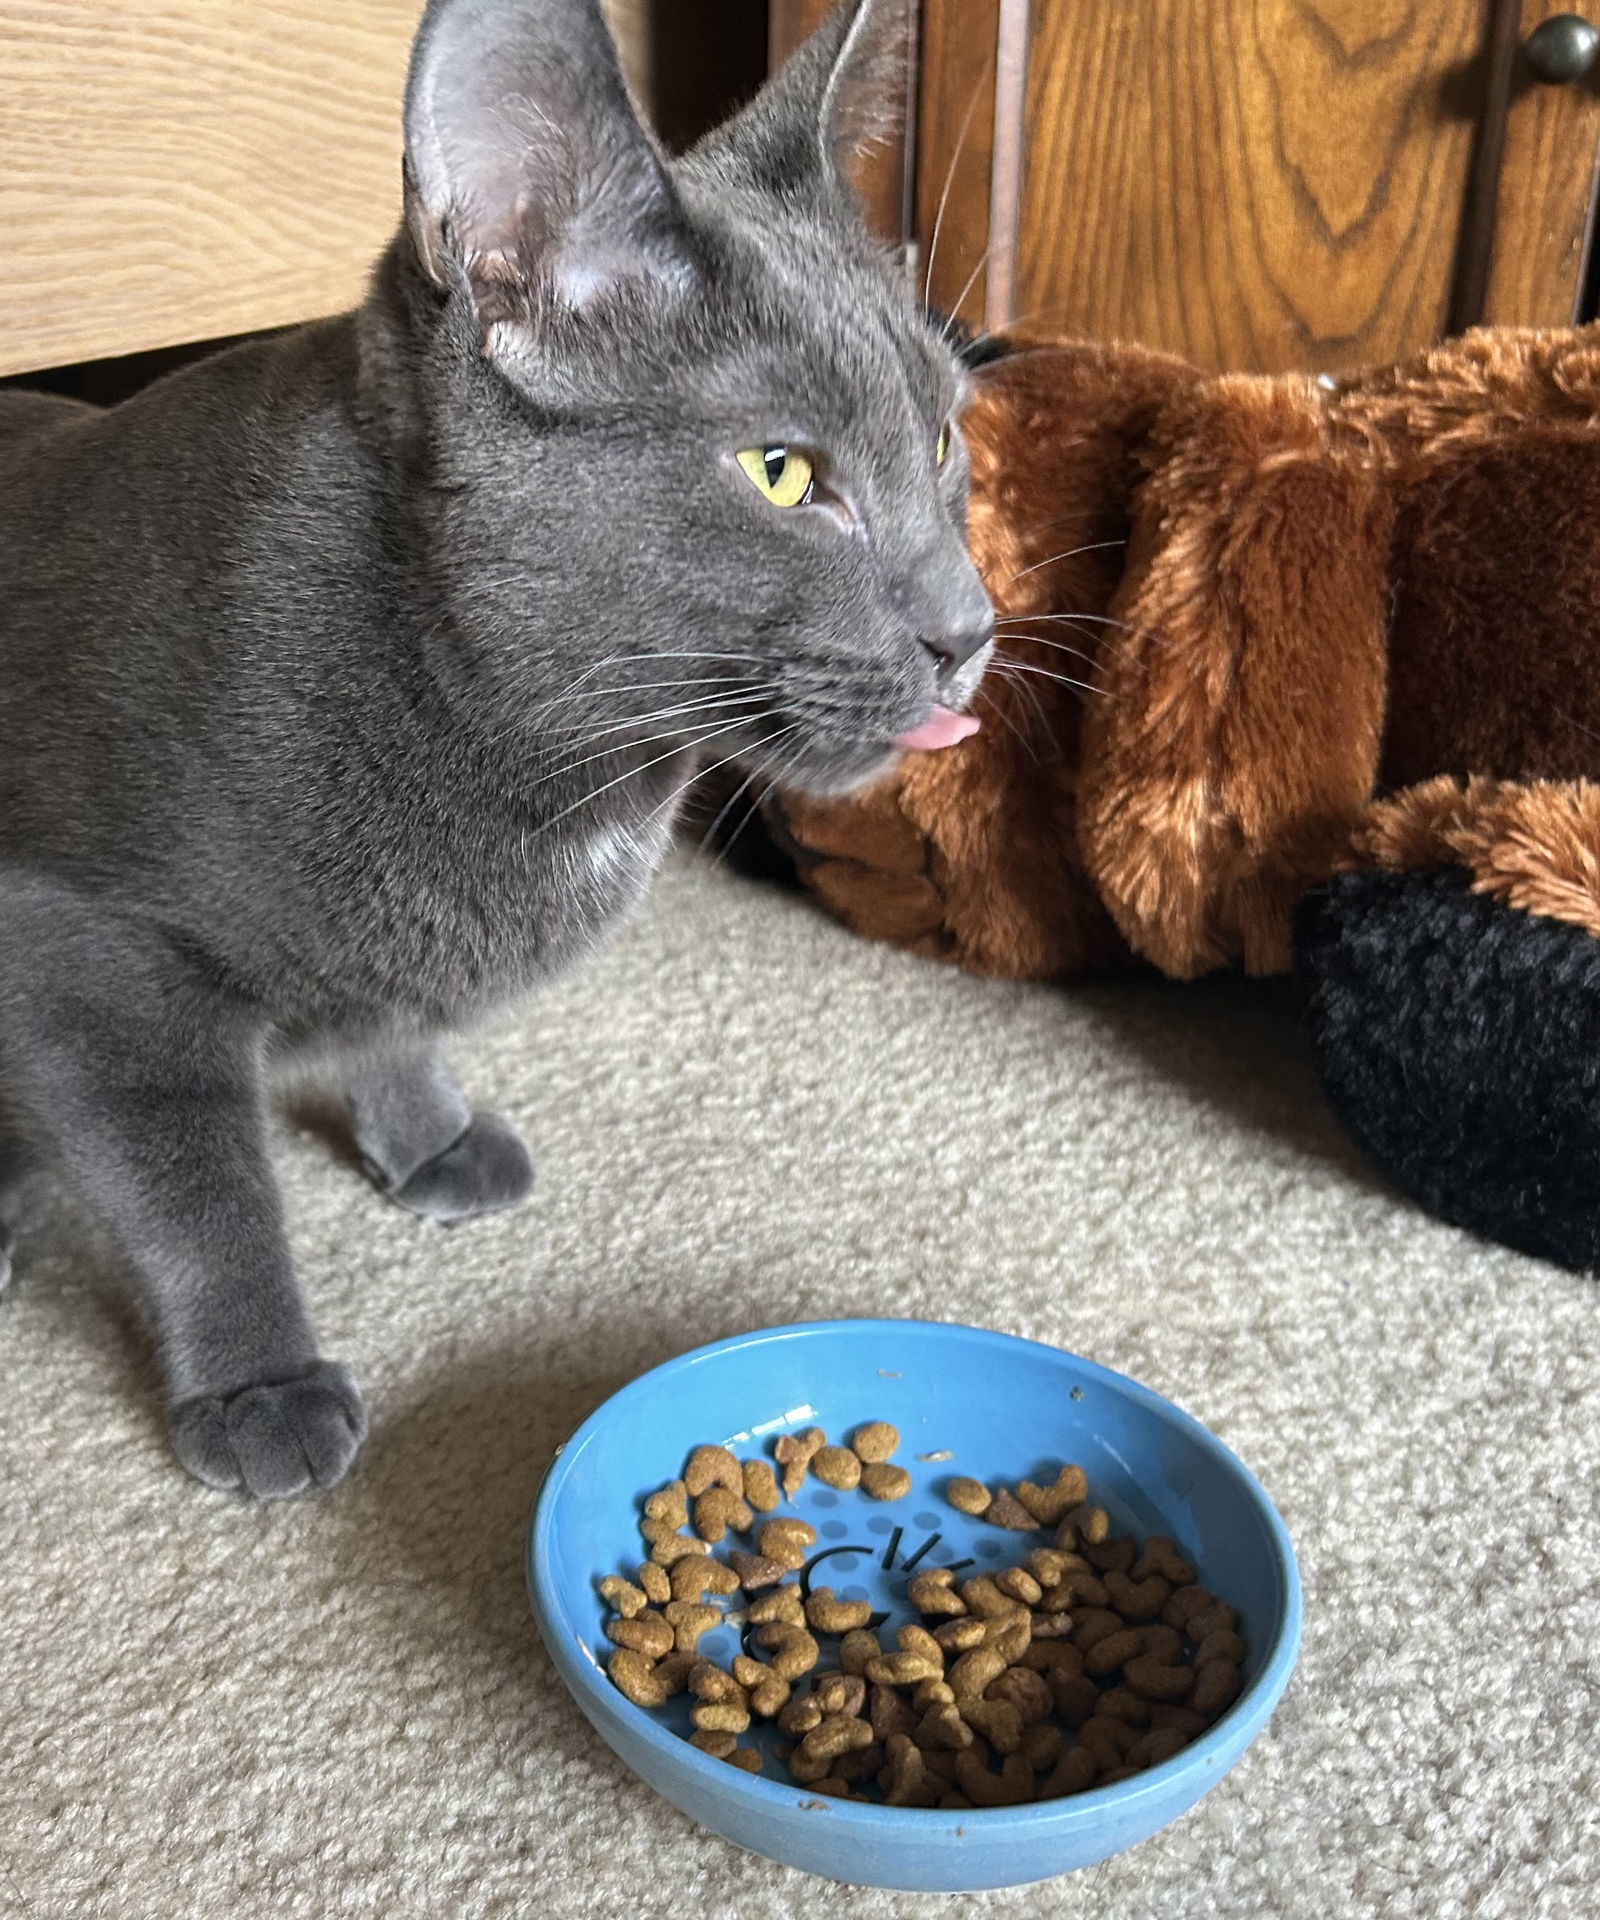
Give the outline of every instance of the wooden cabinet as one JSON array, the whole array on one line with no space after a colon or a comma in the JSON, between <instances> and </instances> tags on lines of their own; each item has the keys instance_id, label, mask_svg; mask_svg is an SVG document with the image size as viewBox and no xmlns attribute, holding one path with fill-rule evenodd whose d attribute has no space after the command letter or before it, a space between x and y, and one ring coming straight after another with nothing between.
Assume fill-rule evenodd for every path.
<instances>
[{"instance_id":1,"label":"wooden cabinet","mask_svg":"<svg viewBox=\"0 0 1600 1920\"><path fill-rule=\"evenodd\" d=\"M1394 356L1471 323L1566 324L1580 313L1600 126L1600 68L1566 86L1537 83L1523 49L1545 19L1583 7L1544 0L921 0L906 193L895 202L879 179L879 219L898 214L918 247L933 299L983 326L1028 318L1069 333L1142 340L1218 369L1331 369ZM775 52L825 10L824 0L775 0ZM1600 0L1582 0L1598 24Z\"/></svg>"}]
</instances>

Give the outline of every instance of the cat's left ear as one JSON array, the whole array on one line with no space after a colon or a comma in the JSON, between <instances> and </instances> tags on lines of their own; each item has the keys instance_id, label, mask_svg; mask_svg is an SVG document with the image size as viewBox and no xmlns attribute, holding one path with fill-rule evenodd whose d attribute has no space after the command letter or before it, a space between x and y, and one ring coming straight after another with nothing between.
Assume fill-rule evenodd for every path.
<instances>
[{"instance_id":1,"label":"cat's left ear","mask_svg":"<svg viewBox=\"0 0 1600 1920\"><path fill-rule=\"evenodd\" d=\"M433 281L445 287L467 280L485 329L545 298L582 310L626 284L679 293L695 282L693 243L664 160L633 108L598 0L430 0L414 43L405 109L407 218L419 259Z\"/></svg>"},{"instance_id":2,"label":"cat's left ear","mask_svg":"<svg viewBox=\"0 0 1600 1920\"><path fill-rule=\"evenodd\" d=\"M847 191L851 161L898 127L904 115L912 16L911 0L841 0L746 108L699 144L697 155L732 169L754 185L778 197L835 197Z\"/></svg>"}]
</instances>

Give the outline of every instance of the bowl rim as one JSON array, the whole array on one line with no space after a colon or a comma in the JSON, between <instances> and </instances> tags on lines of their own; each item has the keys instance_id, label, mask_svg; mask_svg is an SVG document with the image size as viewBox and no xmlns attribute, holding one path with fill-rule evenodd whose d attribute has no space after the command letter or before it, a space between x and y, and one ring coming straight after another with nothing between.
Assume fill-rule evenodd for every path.
<instances>
[{"instance_id":1,"label":"bowl rim","mask_svg":"<svg viewBox=\"0 0 1600 1920\"><path fill-rule=\"evenodd\" d=\"M1026 1348L1071 1363L1099 1382L1179 1427L1239 1481L1273 1548L1281 1591L1280 1624L1256 1678L1213 1726L1186 1748L1131 1779L1060 1798L1015 1806L961 1810L962 1828L981 1821L985 1834L1036 1829L1068 1815L1091 1815L1161 1797L1175 1774L1207 1767L1228 1748L1240 1718L1259 1710L1264 1722L1286 1687L1298 1659L1302 1625L1302 1591L1296 1556L1285 1524L1255 1475L1210 1429L1176 1403L1127 1376L1061 1347L959 1322L867 1316L780 1324L704 1344L647 1368L608 1396L555 1449L541 1476L530 1517L524 1559L529 1598L545 1648L570 1690L575 1674L596 1701L619 1713L667 1763L687 1766L711 1787L777 1810L817 1797L802 1785L743 1772L703 1753L615 1688L598 1662L556 1648L555 1633L582 1642L558 1584L540 1579L553 1520L557 1474L564 1458L588 1438L629 1394L659 1376L690 1369L709 1358L786 1339L847 1331L853 1334L941 1333L1000 1349ZM829 1799L829 1811L868 1830L888 1828L904 1836L908 1816L927 1818L940 1811Z\"/></svg>"}]
</instances>

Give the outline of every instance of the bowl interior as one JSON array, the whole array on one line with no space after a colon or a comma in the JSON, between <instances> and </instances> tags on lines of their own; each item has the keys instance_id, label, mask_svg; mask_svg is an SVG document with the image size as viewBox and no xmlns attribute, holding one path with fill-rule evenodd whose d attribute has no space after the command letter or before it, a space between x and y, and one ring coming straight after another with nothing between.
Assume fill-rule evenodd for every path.
<instances>
[{"instance_id":1,"label":"bowl interior","mask_svg":"<svg viewBox=\"0 0 1600 1920\"><path fill-rule=\"evenodd\" d=\"M744 1776L686 1747L687 1701L653 1716L627 1705L598 1667L611 1651L595 1581L610 1572L631 1578L646 1550L636 1527L644 1497L680 1473L688 1450L703 1442L725 1443L743 1458L768 1453L775 1435L817 1424L839 1443L862 1421L888 1419L902 1435L896 1460L914 1476L910 1495L884 1505L808 1481L799 1498L779 1508L808 1520L819 1535L801 1582L872 1602L886 1638L914 1614L904 1594L911 1573L940 1565L972 1572L1014 1565L1050 1535L1006 1532L958 1513L942 1495L955 1474L1013 1485L1024 1476L1048 1481L1063 1461L1084 1467L1093 1499L1109 1509L1114 1531L1169 1534L1198 1569L1199 1581L1238 1610L1247 1651L1242 1699L1197 1746L1217 1740L1264 1676L1281 1689L1298 1635L1298 1595L1291 1552L1280 1522L1251 1476L1206 1430L1174 1406L1124 1378L1052 1348L973 1329L920 1322L860 1321L776 1329L686 1356L631 1383L582 1426L553 1466L540 1501L532 1546L532 1576L546 1632L562 1637L568 1683L602 1689L648 1739L671 1739L689 1764L709 1770L732 1792L797 1795L790 1783ZM741 1647L736 1619L701 1641L703 1654L725 1665ZM1041 1816L1059 1801L1014 1811Z\"/></svg>"}]
</instances>

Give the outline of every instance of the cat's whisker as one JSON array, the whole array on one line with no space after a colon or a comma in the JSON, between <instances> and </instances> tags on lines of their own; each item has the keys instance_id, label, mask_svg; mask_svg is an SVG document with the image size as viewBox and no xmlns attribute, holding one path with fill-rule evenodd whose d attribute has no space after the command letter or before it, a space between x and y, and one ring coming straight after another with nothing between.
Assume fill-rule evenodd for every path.
<instances>
[{"instance_id":1,"label":"cat's whisker","mask_svg":"<svg viewBox=\"0 0 1600 1920\"><path fill-rule=\"evenodd\" d=\"M1053 673L1045 669L1005 656L996 660L990 671L1002 674L1019 673L1032 675L1105 698L1106 690L1070 676Z\"/></svg>"},{"instance_id":2,"label":"cat's whisker","mask_svg":"<svg viewBox=\"0 0 1600 1920\"><path fill-rule=\"evenodd\" d=\"M955 326L959 323L960 310L975 286L978 279L987 266L991 250L987 245L951 307L940 337L942 343L949 345Z\"/></svg>"},{"instance_id":3,"label":"cat's whisker","mask_svg":"<svg viewBox=\"0 0 1600 1920\"><path fill-rule=\"evenodd\" d=\"M591 804L620 785L685 752L703 746L742 725L755 724L765 715L743 717L720 725L693 741L678 744L640 766L628 768L621 774L594 789L538 826L535 833L543 834L585 806ZM695 778L703 770L697 768Z\"/></svg>"},{"instance_id":4,"label":"cat's whisker","mask_svg":"<svg viewBox=\"0 0 1600 1920\"><path fill-rule=\"evenodd\" d=\"M676 737L678 743L659 758L669 758L673 752L687 751L698 743L701 737L715 738L716 733L764 716L739 715L724 725L715 725L711 722L695 723L688 728L662 730L635 743L638 747L647 748ZM574 773L596 761L614 757L626 750L623 743L615 743L577 760L544 773L533 784L540 787L552 780ZM706 726L713 726L714 730L708 736L705 731ZM646 764L659 764L659 759Z\"/></svg>"},{"instance_id":5,"label":"cat's whisker","mask_svg":"<svg viewBox=\"0 0 1600 1920\"><path fill-rule=\"evenodd\" d=\"M925 308L929 303L932 284L944 222L957 173L980 100L993 63L993 55L978 75L959 131L941 193L929 245L929 252L923 278L922 301Z\"/></svg>"},{"instance_id":6,"label":"cat's whisker","mask_svg":"<svg viewBox=\"0 0 1600 1920\"><path fill-rule=\"evenodd\" d=\"M663 812L682 799L697 781L707 777L740 758L749 749L742 747L708 766L697 766L686 780L645 816L645 824L651 822ZM796 723L791 723L791 727L781 730L787 733ZM774 715L765 715L761 718L777 717Z\"/></svg>"},{"instance_id":7,"label":"cat's whisker","mask_svg":"<svg viewBox=\"0 0 1600 1920\"><path fill-rule=\"evenodd\" d=\"M1086 622L1117 627L1130 634L1137 631L1130 623L1108 616L1084 612L1077 613L1037 614L998 617L995 624L1001 626L1025 620L1049 622L1056 621L1071 623Z\"/></svg>"},{"instance_id":8,"label":"cat's whisker","mask_svg":"<svg viewBox=\"0 0 1600 1920\"><path fill-rule=\"evenodd\" d=\"M1127 543L1124 539L1113 539L1079 546L1059 554L1053 555L1015 573L1002 584L1002 590L1013 585L1017 581L1046 568L1083 554L1125 547Z\"/></svg>"},{"instance_id":9,"label":"cat's whisker","mask_svg":"<svg viewBox=\"0 0 1600 1920\"><path fill-rule=\"evenodd\" d=\"M1012 632L1003 636L1008 640L1025 640L1049 649L1062 651L1082 661L1091 667L1098 664L1096 656L1079 648L1035 634L1027 632Z\"/></svg>"},{"instance_id":10,"label":"cat's whisker","mask_svg":"<svg viewBox=\"0 0 1600 1920\"><path fill-rule=\"evenodd\" d=\"M997 701L992 690L980 686L975 695L975 701L982 701L988 711L1006 727L1036 766L1041 764L1031 743L1002 705Z\"/></svg>"},{"instance_id":11,"label":"cat's whisker","mask_svg":"<svg viewBox=\"0 0 1600 1920\"><path fill-rule=\"evenodd\" d=\"M662 720L729 709L733 706L767 698L766 694L757 688L741 694L724 694L698 701L660 708L651 713L625 717L603 727L576 725L547 730L545 738L570 738L576 735L586 740L599 740L635 727L643 727Z\"/></svg>"}]
</instances>

